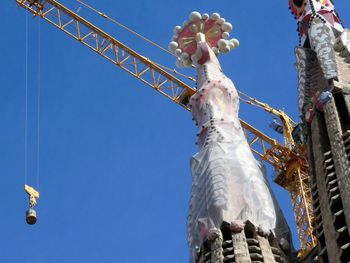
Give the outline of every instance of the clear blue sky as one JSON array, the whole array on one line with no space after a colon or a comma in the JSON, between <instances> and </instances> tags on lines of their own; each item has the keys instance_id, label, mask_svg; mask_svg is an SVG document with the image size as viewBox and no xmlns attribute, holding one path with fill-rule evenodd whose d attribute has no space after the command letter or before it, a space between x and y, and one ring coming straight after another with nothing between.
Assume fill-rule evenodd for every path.
<instances>
[{"instance_id":1,"label":"clear blue sky","mask_svg":"<svg viewBox=\"0 0 350 263\"><path fill-rule=\"evenodd\" d=\"M186 221L191 181L189 169L189 157L195 153L195 130L190 114L56 29L45 23L41 22L41 71L40 180L41 197L37 206L38 222L34 227L26 225L24 215L28 201L23 189L25 169L24 151L25 93L25 10L17 8L14 0L5 0L0 9L0 20L2 27L0 74L0 119L2 123L0 131L0 163L2 212L0 218L0 261L6 263L117 262L178 263L187 262ZM90 0L89 3L161 45L166 47L172 34L173 27L186 19L191 11L218 12L234 25L233 36L240 40L242 46L220 59L225 73L232 78L237 88L277 108L283 108L293 119L298 120L296 97L296 72L294 68L294 48L297 42L296 24L287 7L287 1L236 1L228 0L216 1L180 0L176 1L146 0L124 1ZM38 65L38 19L29 18L28 145L28 182L36 187L37 162L36 155ZM126 33L122 30L81 9L80 14L86 16L137 51L166 66L174 67L174 59ZM272 117L259 110L242 105L240 114L242 118L272 137L281 138L267 127ZM292 228L293 217L287 193L279 188L274 188ZM346 1L335 1L345 25L350 25L350 7ZM63 3L75 10L79 7L74 1L64 0ZM196 72L186 71L194 76Z\"/></svg>"}]
</instances>

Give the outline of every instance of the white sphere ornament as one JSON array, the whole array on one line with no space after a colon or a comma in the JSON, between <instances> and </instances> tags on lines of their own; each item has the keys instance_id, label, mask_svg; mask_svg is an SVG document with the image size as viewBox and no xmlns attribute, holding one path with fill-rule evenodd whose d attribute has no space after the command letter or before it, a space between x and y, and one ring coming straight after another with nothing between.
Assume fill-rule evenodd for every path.
<instances>
[{"instance_id":1,"label":"white sphere ornament","mask_svg":"<svg viewBox=\"0 0 350 263\"><path fill-rule=\"evenodd\" d=\"M218 13L214 13L211 15L211 19L215 20L219 20L220 18L220 14Z\"/></svg>"},{"instance_id":2,"label":"white sphere ornament","mask_svg":"<svg viewBox=\"0 0 350 263\"><path fill-rule=\"evenodd\" d=\"M231 42L235 49L236 48L240 45L240 44L238 39L231 39L230 42L230 44Z\"/></svg>"},{"instance_id":3,"label":"white sphere ornament","mask_svg":"<svg viewBox=\"0 0 350 263\"><path fill-rule=\"evenodd\" d=\"M234 43L230 41L229 44L229 45L231 49L232 51L232 49L236 48Z\"/></svg>"},{"instance_id":4,"label":"white sphere ornament","mask_svg":"<svg viewBox=\"0 0 350 263\"><path fill-rule=\"evenodd\" d=\"M227 45L226 45L222 47L220 47L220 51L224 53L228 53L231 49L229 44Z\"/></svg>"},{"instance_id":5,"label":"white sphere ornament","mask_svg":"<svg viewBox=\"0 0 350 263\"><path fill-rule=\"evenodd\" d=\"M196 11L195 11L191 13L189 17L189 18L192 22L196 22L200 20L201 18L202 20L202 17L200 13Z\"/></svg>"},{"instance_id":6,"label":"white sphere ornament","mask_svg":"<svg viewBox=\"0 0 350 263\"><path fill-rule=\"evenodd\" d=\"M209 19L209 14L205 13L203 14L202 15L202 19L206 20Z\"/></svg>"},{"instance_id":7,"label":"white sphere ornament","mask_svg":"<svg viewBox=\"0 0 350 263\"><path fill-rule=\"evenodd\" d=\"M175 41L178 39L178 35L176 34L172 36L172 40Z\"/></svg>"},{"instance_id":8,"label":"white sphere ornament","mask_svg":"<svg viewBox=\"0 0 350 263\"><path fill-rule=\"evenodd\" d=\"M174 29L174 34L177 34L181 32L182 31L182 27L178 25L178 27L177 25Z\"/></svg>"},{"instance_id":9,"label":"white sphere ornament","mask_svg":"<svg viewBox=\"0 0 350 263\"><path fill-rule=\"evenodd\" d=\"M228 32L223 32L222 34L222 38L225 39L229 39L230 35Z\"/></svg>"},{"instance_id":10,"label":"white sphere ornament","mask_svg":"<svg viewBox=\"0 0 350 263\"><path fill-rule=\"evenodd\" d=\"M226 23L222 24L221 29L224 31L228 32L232 31L233 26L232 25L232 24L228 22L224 22Z\"/></svg>"},{"instance_id":11,"label":"white sphere ornament","mask_svg":"<svg viewBox=\"0 0 350 263\"><path fill-rule=\"evenodd\" d=\"M173 41L171 42L170 42L168 47L170 51L175 52L176 48L178 47L178 43L174 41Z\"/></svg>"},{"instance_id":12,"label":"white sphere ornament","mask_svg":"<svg viewBox=\"0 0 350 263\"><path fill-rule=\"evenodd\" d=\"M221 51L221 48L225 47L227 45L227 41L224 39L220 39L218 42L218 46Z\"/></svg>"},{"instance_id":13,"label":"white sphere ornament","mask_svg":"<svg viewBox=\"0 0 350 263\"><path fill-rule=\"evenodd\" d=\"M181 55L182 51L181 49L176 49L175 52L176 55L179 56Z\"/></svg>"},{"instance_id":14,"label":"white sphere ornament","mask_svg":"<svg viewBox=\"0 0 350 263\"><path fill-rule=\"evenodd\" d=\"M226 22L225 18L220 18L219 20L218 18L218 23L222 25L223 24Z\"/></svg>"}]
</instances>

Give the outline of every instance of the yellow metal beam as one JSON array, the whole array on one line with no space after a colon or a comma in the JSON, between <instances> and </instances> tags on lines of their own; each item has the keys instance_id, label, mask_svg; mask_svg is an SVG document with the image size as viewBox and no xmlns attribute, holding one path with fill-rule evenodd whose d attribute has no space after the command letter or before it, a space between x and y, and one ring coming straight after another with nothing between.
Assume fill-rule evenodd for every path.
<instances>
[{"instance_id":1,"label":"yellow metal beam","mask_svg":"<svg viewBox=\"0 0 350 263\"><path fill-rule=\"evenodd\" d=\"M287 183L286 187L290 194L292 206L297 227L299 243L299 248L298 257L302 258L307 255L307 251L308 252L317 245L317 241L315 236L313 234L313 228L312 223L314 219L312 212L311 188L310 183L310 178L308 174L308 168L305 164L305 160L300 158L294 160L288 164L287 173L286 175L287 179Z\"/></svg>"}]
</instances>

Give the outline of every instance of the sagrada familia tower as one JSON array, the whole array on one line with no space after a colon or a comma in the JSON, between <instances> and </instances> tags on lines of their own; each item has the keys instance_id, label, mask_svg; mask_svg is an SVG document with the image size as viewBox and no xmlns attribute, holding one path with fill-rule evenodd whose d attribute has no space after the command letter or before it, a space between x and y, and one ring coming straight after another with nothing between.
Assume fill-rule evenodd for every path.
<instances>
[{"instance_id":1,"label":"sagrada familia tower","mask_svg":"<svg viewBox=\"0 0 350 263\"><path fill-rule=\"evenodd\" d=\"M301 119L303 123L312 192L314 216L313 228L318 244L305 258L298 258L291 241L289 229L261 168L253 156L247 143L238 119L239 100L237 92L231 80L224 75L217 57L218 53L226 53L238 46L238 40L228 38L232 25L215 13L210 16L193 12L183 25L175 27L175 34L169 48L178 55L177 66L182 67L194 65L197 69L197 91L190 101L194 121L198 128L197 141L198 151L191 159L192 188L188 220L188 240L191 253L191 262L199 263L254 262L322 262L341 263L350 262L350 88L350 31L343 27L332 2L328 0L289 0L289 7L297 22L299 37L299 45L295 50L298 81L298 103Z\"/></svg>"},{"instance_id":2,"label":"sagrada familia tower","mask_svg":"<svg viewBox=\"0 0 350 263\"><path fill-rule=\"evenodd\" d=\"M343 27L332 2L328 0L289 0L289 7L297 22L299 37L299 45L295 50L298 81L298 103L301 119L304 125L304 140L307 146L314 215L313 229L319 243L305 258L297 258L291 241L289 229L259 165L255 160L244 137L238 118L239 99L232 81L224 75L217 57L218 53L226 53L238 46L238 40L228 38L233 26L215 13L210 16L193 12L187 22L175 28L175 34L169 48L178 55L177 65L181 67L193 65L197 68L197 92L190 100L194 120L198 128L197 141L198 151L191 159L192 189L188 220L188 240L191 251L191 262L201 263L246 262L350 262L350 67L350 31Z\"/></svg>"},{"instance_id":3,"label":"sagrada familia tower","mask_svg":"<svg viewBox=\"0 0 350 263\"><path fill-rule=\"evenodd\" d=\"M210 262L214 263L233 262L288 262L292 249L289 229L278 205L268 184L261 166L254 157L247 142L238 117L239 103L239 97L236 89L231 80L224 75L217 57L218 53L226 53L240 45L237 39L228 39L232 26L216 13L210 15L193 12L190 17L182 26L175 27L175 34L169 48L178 55L177 66L182 67L194 65L197 70L197 91L190 99L189 106L192 110L193 119L198 129L197 140L198 152L191 158L192 188L188 219L188 241L191 252L191 262ZM280 242L286 253L280 248Z\"/></svg>"},{"instance_id":4,"label":"sagrada familia tower","mask_svg":"<svg viewBox=\"0 0 350 263\"><path fill-rule=\"evenodd\" d=\"M350 31L344 28L332 2L328 0L290 0L289 3L291 11L297 20L300 44L295 50L298 76L298 100L299 110L306 129L306 139L308 151L309 171L311 182L314 213L314 228L318 243L316 257L319 262L330 262L338 263L350 261L350 146Z\"/></svg>"}]
</instances>

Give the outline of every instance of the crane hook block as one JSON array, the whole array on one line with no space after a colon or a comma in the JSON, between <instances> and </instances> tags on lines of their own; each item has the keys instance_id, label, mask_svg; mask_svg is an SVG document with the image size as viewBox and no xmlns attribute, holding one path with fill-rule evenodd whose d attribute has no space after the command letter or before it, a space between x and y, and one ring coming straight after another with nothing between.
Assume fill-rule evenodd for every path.
<instances>
[{"instance_id":1,"label":"crane hook block","mask_svg":"<svg viewBox=\"0 0 350 263\"><path fill-rule=\"evenodd\" d=\"M26 212L26 222L31 225L35 224L37 220L37 216L36 212L33 208L36 204L39 197L39 192L37 191L33 188L27 185L25 185L24 188L25 192L28 194L29 198L29 208Z\"/></svg>"}]
</instances>

